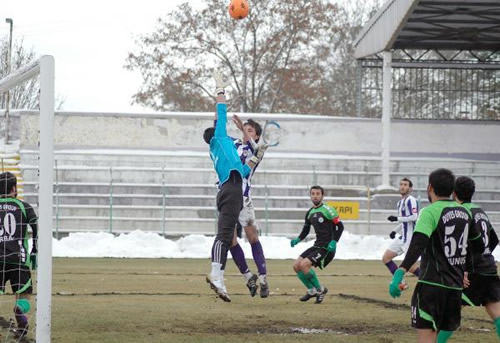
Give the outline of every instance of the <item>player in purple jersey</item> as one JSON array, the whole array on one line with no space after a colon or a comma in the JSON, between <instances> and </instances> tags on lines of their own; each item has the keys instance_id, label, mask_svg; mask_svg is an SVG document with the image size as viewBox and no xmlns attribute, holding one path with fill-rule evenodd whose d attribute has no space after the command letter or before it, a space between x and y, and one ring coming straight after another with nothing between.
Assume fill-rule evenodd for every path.
<instances>
[{"instance_id":1,"label":"player in purple jersey","mask_svg":"<svg viewBox=\"0 0 500 343\"><path fill-rule=\"evenodd\" d=\"M251 272L246 262L244 253L240 245L238 244L237 237L241 237L241 231L235 230L230 251L237 266L245 279L252 298L256 293L260 283L260 296L265 299L269 294L269 288L267 280L267 273L266 262L262 246L258 237L258 232L255 220L255 213L250 193L251 187L251 179L258 165L247 176L243 178L243 208L240 213L239 220L239 227L244 229L247 239L251 245L253 258L257 268L259 277ZM260 124L249 118L244 124L237 115L233 115L233 121L238 128L243 134L243 140L235 139L235 144L242 163L246 163L255 153L262 131Z\"/></svg>"},{"instance_id":2,"label":"player in purple jersey","mask_svg":"<svg viewBox=\"0 0 500 343\"><path fill-rule=\"evenodd\" d=\"M399 185L399 190L401 197L397 204L398 216L391 215L387 219L392 222L397 222L400 224L389 234L390 238L394 240L385 252L382 258L382 261L393 275L398 267L393 261L394 257L406 254L412 237L413 232L418 216L418 205L416 199L411 195L413 184L408 178L402 178ZM419 276L420 270L417 264L414 264L409 271L418 277ZM406 283L403 283L402 288L407 289Z\"/></svg>"}]
</instances>

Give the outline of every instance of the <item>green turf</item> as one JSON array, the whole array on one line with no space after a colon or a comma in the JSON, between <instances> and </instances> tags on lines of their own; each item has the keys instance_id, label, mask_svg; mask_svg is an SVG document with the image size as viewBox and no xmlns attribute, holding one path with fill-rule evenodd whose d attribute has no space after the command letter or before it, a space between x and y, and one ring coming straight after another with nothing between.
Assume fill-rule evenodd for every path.
<instances>
[{"instance_id":1,"label":"green turf","mask_svg":"<svg viewBox=\"0 0 500 343\"><path fill-rule=\"evenodd\" d=\"M380 261L335 261L324 271L317 271L321 283L330 289L322 305L315 305L312 300L304 304L297 299L306 292L292 270L292 260L269 260L268 266L271 294L269 298L250 297L243 280L230 259L226 276L226 284L233 301L227 304L216 298L204 280L211 264L205 259L66 259L56 258L53 267L52 342L121 342L304 342L310 340L317 342L415 342L417 333L410 327L410 300L416 279L410 276L406 278L412 288L395 301L388 294L389 273ZM465 308L463 312L462 328L454 334L450 342L497 342L494 328L483 308ZM2 299L2 315L5 319L11 317L11 299L6 294ZM301 329L315 330L319 333L300 333Z\"/></svg>"}]
</instances>

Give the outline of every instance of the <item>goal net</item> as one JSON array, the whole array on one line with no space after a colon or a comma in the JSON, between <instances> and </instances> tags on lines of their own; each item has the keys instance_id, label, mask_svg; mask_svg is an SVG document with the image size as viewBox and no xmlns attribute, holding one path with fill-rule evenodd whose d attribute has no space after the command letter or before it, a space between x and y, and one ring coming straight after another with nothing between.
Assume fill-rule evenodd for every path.
<instances>
[{"instance_id":1,"label":"goal net","mask_svg":"<svg viewBox=\"0 0 500 343\"><path fill-rule=\"evenodd\" d=\"M51 302L52 280L52 219L53 197L53 134L54 112L54 60L52 56L44 56L0 80L0 95L5 93L33 77L40 77L39 107L40 111L40 126L38 177L38 204L29 204L21 196L23 190L22 175L22 168L19 164L19 156L5 150L0 152L0 232L0 278L2 287L0 301L0 335L2 342L23 341L51 342ZM31 224L35 224L38 234L37 253L30 256L33 241L28 234ZM8 143L2 139L3 148ZM35 259L38 268L34 271Z\"/></svg>"}]
</instances>

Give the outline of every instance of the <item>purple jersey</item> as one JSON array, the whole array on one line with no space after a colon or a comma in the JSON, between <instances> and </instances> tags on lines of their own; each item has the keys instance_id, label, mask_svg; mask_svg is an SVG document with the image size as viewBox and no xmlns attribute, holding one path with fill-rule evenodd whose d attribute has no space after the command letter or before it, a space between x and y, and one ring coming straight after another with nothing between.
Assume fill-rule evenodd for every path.
<instances>
[{"instance_id":1,"label":"purple jersey","mask_svg":"<svg viewBox=\"0 0 500 343\"><path fill-rule=\"evenodd\" d=\"M399 200L397 204L398 212L398 221L402 223L402 239L404 243L411 240L412 235L418 216L418 205L416 200L413 196L409 195L408 196Z\"/></svg>"},{"instance_id":2,"label":"purple jersey","mask_svg":"<svg viewBox=\"0 0 500 343\"><path fill-rule=\"evenodd\" d=\"M239 139L233 139L242 163L246 164L250 158L254 155L255 152L251 145L247 142L243 142ZM251 179L254 173L257 168L258 164L245 178L244 176L242 184L243 186L243 195L246 197L250 197Z\"/></svg>"}]
</instances>

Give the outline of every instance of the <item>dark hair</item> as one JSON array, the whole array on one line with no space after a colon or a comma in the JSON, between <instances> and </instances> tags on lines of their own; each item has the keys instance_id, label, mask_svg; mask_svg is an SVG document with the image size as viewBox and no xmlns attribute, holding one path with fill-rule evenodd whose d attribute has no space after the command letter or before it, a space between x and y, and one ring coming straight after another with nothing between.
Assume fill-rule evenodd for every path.
<instances>
[{"instance_id":1,"label":"dark hair","mask_svg":"<svg viewBox=\"0 0 500 343\"><path fill-rule=\"evenodd\" d=\"M13 189L17 184L17 179L15 175L9 172L5 172L1 174L0 175L0 196L5 196L11 193Z\"/></svg>"},{"instance_id":2,"label":"dark hair","mask_svg":"<svg viewBox=\"0 0 500 343\"><path fill-rule=\"evenodd\" d=\"M475 192L475 184L474 180L466 176L459 176L455 181L454 187L454 191L458 199L464 202L471 202L473 196Z\"/></svg>"},{"instance_id":3,"label":"dark hair","mask_svg":"<svg viewBox=\"0 0 500 343\"><path fill-rule=\"evenodd\" d=\"M409 187L413 187L413 184L411 180L405 177L400 180L402 181L407 181L409 183Z\"/></svg>"},{"instance_id":4,"label":"dark hair","mask_svg":"<svg viewBox=\"0 0 500 343\"><path fill-rule=\"evenodd\" d=\"M249 125L254 128L255 131L257 136L260 138L260 137L262 134L262 129L261 125L257 122L250 118L243 124L245 125ZM258 143L258 138L257 141Z\"/></svg>"},{"instance_id":5,"label":"dark hair","mask_svg":"<svg viewBox=\"0 0 500 343\"><path fill-rule=\"evenodd\" d=\"M452 193L454 189L455 177L452 171L447 169L441 168L430 173L429 178L429 183L433 188L436 196L445 197L449 197Z\"/></svg>"},{"instance_id":6,"label":"dark hair","mask_svg":"<svg viewBox=\"0 0 500 343\"><path fill-rule=\"evenodd\" d=\"M215 129L214 127L210 127L206 129L205 130L203 135L204 141L208 144L210 144L210 142L213 137L215 133Z\"/></svg>"},{"instance_id":7,"label":"dark hair","mask_svg":"<svg viewBox=\"0 0 500 343\"><path fill-rule=\"evenodd\" d=\"M313 189L320 190L322 195L324 195L324 191L323 187L322 187L318 185L315 185L311 187L310 190L310 194Z\"/></svg>"}]
</instances>

